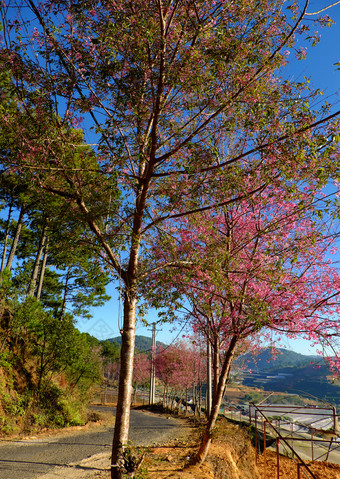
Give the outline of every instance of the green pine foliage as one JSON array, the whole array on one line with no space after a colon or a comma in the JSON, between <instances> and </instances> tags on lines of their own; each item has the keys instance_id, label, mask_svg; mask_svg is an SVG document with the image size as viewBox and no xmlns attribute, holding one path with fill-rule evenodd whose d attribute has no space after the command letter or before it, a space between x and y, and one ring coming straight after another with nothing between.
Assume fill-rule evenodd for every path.
<instances>
[{"instance_id":1,"label":"green pine foliage","mask_svg":"<svg viewBox=\"0 0 340 479\"><path fill-rule=\"evenodd\" d=\"M2 162L0 169L0 435L45 427L59 427L82 424L86 419L86 407L91 398L92 390L102 379L102 370L111 352L88 334L82 334L74 327L78 318L90 318L92 308L102 304L109 299L106 290L108 275L95 260L97 253L87 241L83 223L75 220L70 208L62 202L58 196L47 195L30 181L28 173L5 167ZM17 134L23 123L28 124L32 138L39 138L42 130L48 129L54 139L59 118L47 111L44 124L38 125L34 108L29 109L26 117L13 99L14 84L10 73L4 69L0 74L0 158L12 159L18 151L19 146ZM95 158L89 149L81 148L82 155L72 149L58 150L58 154L66 156L72 167L81 169L83 161L95 163ZM84 183L92 199L91 207L94 212L105 207ZM82 143L82 135L69 128L62 133L71 136L75 143ZM15 129L6 127L6 120L16 113L20 116ZM114 354L115 358L119 356L119 351ZM102 218L107 215L107 207Z\"/></svg>"},{"instance_id":2,"label":"green pine foliage","mask_svg":"<svg viewBox=\"0 0 340 479\"><path fill-rule=\"evenodd\" d=\"M84 424L86 420L86 407L92 396L93 387L101 381L101 369L100 348L95 346L88 336L79 332L74 326L72 315L66 314L62 320L44 309L42 303L34 298L29 298L22 302L9 298L13 292L9 281L4 281L1 288L0 311L0 435L38 429L45 427L61 427Z\"/></svg>"}]
</instances>

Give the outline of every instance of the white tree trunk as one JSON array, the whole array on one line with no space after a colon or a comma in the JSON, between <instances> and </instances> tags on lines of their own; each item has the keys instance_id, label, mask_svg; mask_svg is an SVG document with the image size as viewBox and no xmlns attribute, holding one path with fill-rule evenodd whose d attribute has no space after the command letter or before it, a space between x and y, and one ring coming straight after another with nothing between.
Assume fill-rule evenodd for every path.
<instances>
[{"instance_id":1,"label":"white tree trunk","mask_svg":"<svg viewBox=\"0 0 340 479\"><path fill-rule=\"evenodd\" d=\"M122 336L122 340L120 364L121 366L119 380L118 397L116 413L116 419L112 450L111 475L111 479L121 479L124 472L123 465L124 467L123 459L124 451L128 441L130 413L130 407L133 389L132 385L133 375L134 345L135 347L135 321L137 301L136 292L134 286L125 292L124 299L124 322Z\"/></svg>"},{"instance_id":2,"label":"white tree trunk","mask_svg":"<svg viewBox=\"0 0 340 479\"><path fill-rule=\"evenodd\" d=\"M47 260L48 254L48 239L47 237L46 242L44 248L44 254L40 272L38 287L36 296L38 300L40 300L42 289L46 267Z\"/></svg>"}]
</instances>

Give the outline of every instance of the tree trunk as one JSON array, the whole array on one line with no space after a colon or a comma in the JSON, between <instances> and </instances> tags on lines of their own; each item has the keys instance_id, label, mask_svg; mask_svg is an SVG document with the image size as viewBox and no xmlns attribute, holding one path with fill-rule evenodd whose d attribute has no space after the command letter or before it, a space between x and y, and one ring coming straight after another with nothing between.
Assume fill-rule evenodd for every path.
<instances>
[{"instance_id":1,"label":"tree trunk","mask_svg":"<svg viewBox=\"0 0 340 479\"><path fill-rule=\"evenodd\" d=\"M4 242L2 258L0 272L1 273L3 272L5 268L5 264L7 249L8 242L9 236L9 229L10 225L11 217L13 206L12 202L9 207L8 217L7 218L5 235Z\"/></svg>"},{"instance_id":2,"label":"tree trunk","mask_svg":"<svg viewBox=\"0 0 340 479\"><path fill-rule=\"evenodd\" d=\"M175 405L176 397L174 392L171 399L171 408L170 406L171 411L173 411L174 413L175 409Z\"/></svg>"},{"instance_id":3,"label":"tree trunk","mask_svg":"<svg viewBox=\"0 0 340 479\"><path fill-rule=\"evenodd\" d=\"M120 361L121 367L119 379L118 397L112 450L111 473L111 479L121 479L124 472L124 451L128 441L130 410L132 392L133 366L135 338L135 320L137 301L136 288L131 286L124 292L124 320Z\"/></svg>"},{"instance_id":4,"label":"tree trunk","mask_svg":"<svg viewBox=\"0 0 340 479\"><path fill-rule=\"evenodd\" d=\"M197 388L195 384L193 384L192 389L193 408L194 416L196 416L197 410L197 402L198 404L197 397Z\"/></svg>"},{"instance_id":5,"label":"tree trunk","mask_svg":"<svg viewBox=\"0 0 340 479\"><path fill-rule=\"evenodd\" d=\"M38 300L40 300L45 272L46 268L47 259L48 255L48 239L47 237L46 242L44 248L44 254L40 272L38 288L36 297L37 297Z\"/></svg>"},{"instance_id":6,"label":"tree trunk","mask_svg":"<svg viewBox=\"0 0 340 479\"><path fill-rule=\"evenodd\" d=\"M201 417L202 400L202 384L200 379L199 384L199 390L198 407L198 416Z\"/></svg>"},{"instance_id":7,"label":"tree trunk","mask_svg":"<svg viewBox=\"0 0 340 479\"><path fill-rule=\"evenodd\" d=\"M17 224L14 238L12 244L9 256L7 261L6 268L10 271L12 267L13 260L15 256L16 251L22 228L24 215L25 215L26 207L23 205L20 210L20 212Z\"/></svg>"},{"instance_id":8,"label":"tree trunk","mask_svg":"<svg viewBox=\"0 0 340 479\"><path fill-rule=\"evenodd\" d=\"M216 388L219 380L220 374L220 363L222 362L220 356L221 347L219 337L215 337L213 342L211 350L212 360L212 366L213 382L212 395L216 394Z\"/></svg>"},{"instance_id":9,"label":"tree trunk","mask_svg":"<svg viewBox=\"0 0 340 479\"><path fill-rule=\"evenodd\" d=\"M40 241L38 250L35 261L30 283L27 294L27 297L33 297L35 292L40 266L41 257L44 249L44 247L46 240L46 225L44 225Z\"/></svg>"},{"instance_id":10,"label":"tree trunk","mask_svg":"<svg viewBox=\"0 0 340 479\"><path fill-rule=\"evenodd\" d=\"M136 385L132 388L133 390L131 404L132 407L135 403L136 404L137 389L137 385Z\"/></svg>"},{"instance_id":11,"label":"tree trunk","mask_svg":"<svg viewBox=\"0 0 340 479\"><path fill-rule=\"evenodd\" d=\"M163 408L167 407L166 406L166 398L165 400L166 396L166 386L164 386L163 391L163 402L162 400Z\"/></svg>"},{"instance_id":12,"label":"tree trunk","mask_svg":"<svg viewBox=\"0 0 340 479\"><path fill-rule=\"evenodd\" d=\"M65 280L64 289L64 293L63 298L60 315L60 320L63 320L64 318L66 308L66 304L68 296L68 288L69 282L71 275L71 267L68 267Z\"/></svg>"},{"instance_id":13,"label":"tree trunk","mask_svg":"<svg viewBox=\"0 0 340 479\"><path fill-rule=\"evenodd\" d=\"M207 374L206 395L206 415L207 419L208 419L211 413L212 403L212 378L211 374L212 352L211 343L208 337L207 339Z\"/></svg>"},{"instance_id":14,"label":"tree trunk","mask_svg":"<svg viewBox=\"0 0 340 479\"><path fill-rule=\"evenodd\" d=\"M206 457L211 442L212 434L218 416L221 403L226 382L229 376L234 352L238 341L238 337L233 337L228 350L226 353L225 359L222 367L218 383L214 389L214 395L213 395L211 411L198 451L192 462L194 464L202 464Z\"/></svg>"}]
</instances>

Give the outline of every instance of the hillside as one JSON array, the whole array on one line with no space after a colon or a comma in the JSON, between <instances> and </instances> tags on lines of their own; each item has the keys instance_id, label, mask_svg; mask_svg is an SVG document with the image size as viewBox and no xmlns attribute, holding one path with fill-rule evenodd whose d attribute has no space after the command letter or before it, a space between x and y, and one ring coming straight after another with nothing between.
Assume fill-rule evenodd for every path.
<instances>
[{"instance_id":1,"label":"hillside","mask_svg":"<svg viewBox=\"0 0 340 479\"><path fill-rule=\"evenodd\" d=\"M141 335L136 335L135 344L137 350L145 352L146 351L151 351L152 347L152 338ZM108 339L108 341L112 343L115 342L119 344L121 344L122 340L121 341L121 336L116 336L118 337ZM156 342L157 347L164 347L166 346L163 342L157 341Z\"/></svg>"},{"instance_id":2,"label":"hillside","mask_svg":"<svg viewBox=\"0 0 340 479\"><path fill-rule=\"evenodd\" d=\"M305 393L331 403L340 405L340 386L331 380L330 373L323 359L317 356L307 356L283 349L279 349L279 353L274 360L270 349L266 349L257 357L255 361L250 358L250 355L245 355L237 360L235 363L234 373L244 385L253 387L262 388L268 391L295 393Z\"/></svg>"},{"instance_id":3,"label":"hillside","mask_svg":"<svg viewBox=\"0 0 340 479\"><path fill-rule=\"evenodd\" d=\"M243 367L254 372L269 372L281 368L299 368L304 367L313 363L324 364L324 360L319 356L305 355L289 350L281 348L277 348L277 354L273 355L272 348L264 348L261 353L254 358L249 354L245 354L235 360L234 365L238 367Z\"/></svg>"},{"instance_id":4,"label":"hillside","mask_svg":"<svg viewBox=\"0 0 340 479\"><path fill-rule=\"evenodd\" d=\"M274 359L271 348L261 350L262 351L254 360L249 353L244 355L235 360L232 372L233 380L246 386L258 388L268 391L281 392L293 394L298 394L307 397L314 396L319 399L329 402L333 404L340 405L340 388L338 384L332 382L329 371L326 366L324 361L320 356L304 355L285 349L278 349ZM138 335L136 337L136 349L140 351L151 351L152 339L149 337ZM121 337L119 336L108 340L109 342L121 344ZM161 342L157 342L157 346L167 346Z\"/></svg>"},{"instance_id":5,"label":"hillside","mask_svg":"<svg viewBox=\"0 0 340 479\"><path fill-rule=\"evenodd\" d=\"M88 334L80 332L74 327L72 315L65 316L62 321L59 316L45 310L41 302L33 298L28 298L23 304L16 300L6 300L0 295L0 436L38 431L46 427L58 428L72 425L77 426L85 423L87 416L87 406L91 399L94 387L100 384L102 379L102 367L98 342Z\"/></svg>"}]
</instances>

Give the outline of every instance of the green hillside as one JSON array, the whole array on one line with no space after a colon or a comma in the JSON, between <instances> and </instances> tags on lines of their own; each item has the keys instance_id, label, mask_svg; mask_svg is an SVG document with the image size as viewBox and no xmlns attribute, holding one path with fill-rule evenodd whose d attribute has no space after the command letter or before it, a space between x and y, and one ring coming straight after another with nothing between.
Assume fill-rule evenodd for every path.
<instances>
[{"instance_id":1,"label":"green hillside","mask_svg":"<svg viewBox=\"0 0 340 479\"><path fill-rule=\"evenodd\" d=\"M245 355L235 361L235 366L234 371L245 386L250 386L264 389L268 391L295 393L299 394L304 393L308 396L314 396L322 400L333 404L340 405L340 388L338 383L332 380L330 372L324 360L318 356L307 356L283 349L279 349L279 354L273 359L271 349L264 349L255 360L251 359L250 355Z\"/></svg>"},{"instance_id":2,"label":"green hillside","mask_svg":"<svg viewBox=\"0 0 340 479\"><path fill-rule=\"evenodd\" d=\"M135 345L137 350L140 351L151 351L152 347L152 338L141 335L136 335ZM108 339L108 342L121 344L121 336L116 336L118 337ZM157 341L156 343L157 347L165 347L166 345L162 342Z\"/></svg>"},{"instance_id":3,"label":"green hillside","mask_svg":"<svg viewBox=\"0 0 340 479\"><path fill-rule=\"evenodd\" d=\"M307 366L313 363L321 364L324 365L324 360L319 356L305 355L289 350L281 348L277 348L275 355L271 348L266 348L254 358L249 354L245 354L235 360L234 365L238 367L244 367L255 372L268 372L273 371L279 368L299 368Z\"/></svg>"}]
</instances>

